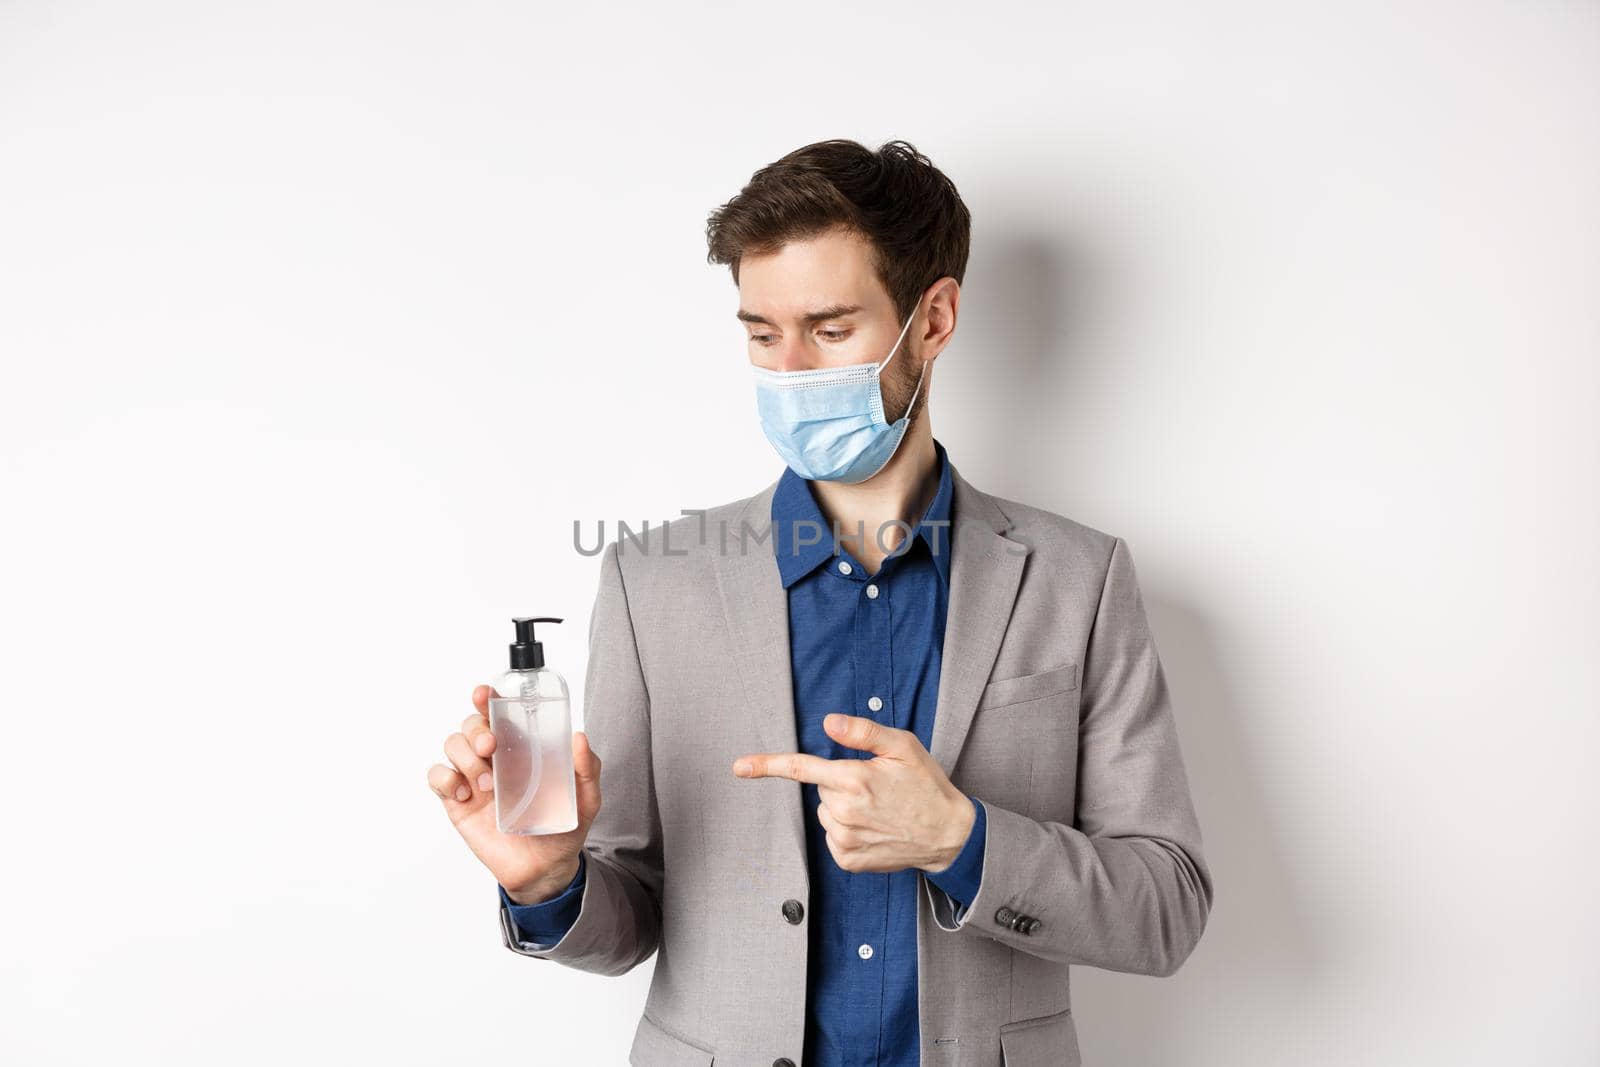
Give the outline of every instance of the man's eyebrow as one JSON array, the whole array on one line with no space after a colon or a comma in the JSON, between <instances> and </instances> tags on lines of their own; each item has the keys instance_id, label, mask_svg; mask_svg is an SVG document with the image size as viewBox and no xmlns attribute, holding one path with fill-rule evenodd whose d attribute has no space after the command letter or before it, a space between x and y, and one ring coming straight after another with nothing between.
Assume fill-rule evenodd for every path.
<instances>
[{"instance_id":1,"label":"man's eyebrow","mask_svg":"<svg viewBox=\"0 0 1600 1067\"><path fill-rule=\"evenodd\" d=\"M862 310L862 306L853 304L836 304L805 313L802 317L803 321L811 323L842 317ZM741 308L735 313L738 319L747 322L769 325L777 325L765 317Z\"/></svg>"}]
</instances>

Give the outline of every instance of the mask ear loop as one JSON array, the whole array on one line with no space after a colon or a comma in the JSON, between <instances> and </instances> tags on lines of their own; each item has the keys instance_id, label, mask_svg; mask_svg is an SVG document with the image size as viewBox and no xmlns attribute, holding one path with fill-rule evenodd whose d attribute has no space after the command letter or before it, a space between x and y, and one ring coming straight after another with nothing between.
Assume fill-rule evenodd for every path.
<instances>
[{"instance_id":1,"label":"mask ear loop","mask_svg":"<svg viewBox=\"0 0 1600 1067\"><path fill-rule=\"evenodd\" d=\"M915 404L926 370L927 363L925 360L922 369L919 373L918 383L908 404L905 417L908 417Z\"/></svg>"},{"instance_id":2,"label":"mask ear loop","mask_svg":"<svg viewBox=\"0 0 1600 1067\"><path fill-rule=\"evenodd\" d=\"M881 363L877 365L879 371L890 362L899 349L900 344L911 324L915 318L915 308L911 315L907 320L900 334L890 352Z\"/></svg>"},{"instance_id":3,"label":"mask ear loop","mask_svg":"<svg viewBox=\"0 0 1600 1067\"><path fill-rule=\"evenodd\" d=\"M897 353L901 342L914 319L916 313L915 308L903 327L900 335L890 353L877 368L880 373L882 369ZM907 417L913 408L925 374L927 364L925 360L919 375L918 382L906 410Z\"/></svg>"}]
</instances>

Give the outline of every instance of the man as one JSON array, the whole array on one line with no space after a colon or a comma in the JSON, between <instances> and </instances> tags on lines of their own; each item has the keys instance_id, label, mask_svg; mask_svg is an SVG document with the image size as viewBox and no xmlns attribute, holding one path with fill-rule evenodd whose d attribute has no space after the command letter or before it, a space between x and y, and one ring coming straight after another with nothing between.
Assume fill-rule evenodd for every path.
<instances>
[{"instance_id":1,"label":"man","mask_svg":"<svg viewBox=\"0 0 1600 1067\"><path fill-rule=\"evenodd\" d=\"M1175 973L1200 939L1214 898L1165 682L1126 543L1068 518L986 494L963 479L930 429L932 367L956 331L970 216L952 184L908 143L807 145L762 170L708 221L709 261L728 265L737 286L763 430L788 468L761 492L605 547L591 625L585 732L574 736L580 826L566 834L512 838L495 829L485 685L428 778L453 823L499 883L501 931L508 949L595 973L617 975L658 954L630 1062L643 1065L939 1065L1060 1067L1081 1062L1068 985L1070 964L1160 976Z\"/></svg>"}]
</instances>

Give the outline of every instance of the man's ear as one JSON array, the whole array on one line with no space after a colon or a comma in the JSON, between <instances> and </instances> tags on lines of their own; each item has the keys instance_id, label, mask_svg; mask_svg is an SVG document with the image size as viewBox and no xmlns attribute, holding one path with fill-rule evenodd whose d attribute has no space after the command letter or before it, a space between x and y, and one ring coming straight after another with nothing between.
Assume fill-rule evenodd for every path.
<instances>
[{"instance_id":1,"label":"man's ear","mask_svg":"<svg viewBox=\"0 0 1600 1067\"><path fill-rule=\"evenodd\" d=\"M952 277L947 276L940 279L930 287L930 294L923 308L926 324L918 339L918 346L926 360L933 361L950 341L956 328L960 298L960 284Z\"/></svg>"}]
</instances>

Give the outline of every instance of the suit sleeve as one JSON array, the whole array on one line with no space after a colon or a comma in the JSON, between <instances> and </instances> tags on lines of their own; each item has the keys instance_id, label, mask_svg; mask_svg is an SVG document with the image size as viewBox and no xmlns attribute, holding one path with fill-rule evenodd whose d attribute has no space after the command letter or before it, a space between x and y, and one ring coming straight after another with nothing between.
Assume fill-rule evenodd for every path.
<instances>
[{"instance_id":1,"label":"suit sleeve","mask_svg":"<svg viewBox=\"0 0 1600 1067\"><path fill-rule=\"evenodd\" d=\"M663 871L661 826L655 799L648 698L616 546L614 541L603 551L599 587L591 617L585 691L585 732L601 763L601 805L585 841L584 872L576 916L557 942L546 946L524 941L503 896L499 908L502 944L517 954L560 962L576 969L604 975L622 975L651 956L659 945Z\"/></svg>"},{"instance_id":2,"label":"suit sleeve","mask_svg":"<svg viewBox=\"0 0 1600 1067\"><path fill-rule=\"evenodd\" d=\"M1085 657L1080 698L1076 818L1073 824L1042 822L988 802L986 839L979 890L967 909L958 915L946 894L928 889L935 920L945 930L989 937L1046 960L1160 977L1175 973L1195 948L1204 930L1213 898L1213 886L1189 789L1168 690L1126 543L1116 538Z\"/></svg>"}]
</instances>

